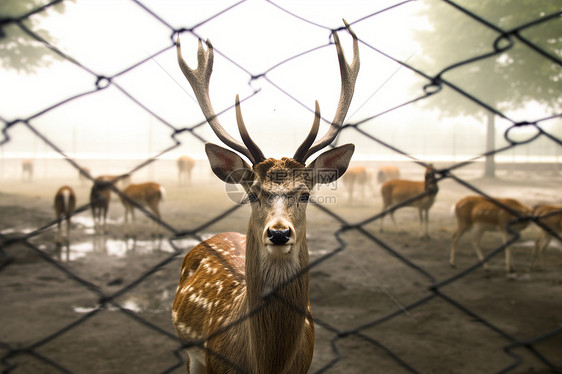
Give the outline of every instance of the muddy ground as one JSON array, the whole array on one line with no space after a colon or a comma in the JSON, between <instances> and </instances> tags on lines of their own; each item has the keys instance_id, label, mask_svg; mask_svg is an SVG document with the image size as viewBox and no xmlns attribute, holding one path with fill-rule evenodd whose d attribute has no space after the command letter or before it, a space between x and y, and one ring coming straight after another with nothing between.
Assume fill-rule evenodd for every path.
<instances>
[{"instance_id":1,"label":"muddy ground","mask_svg":"<svg viewBox=\"0 0 562 374\"><path fill-rule=\"evenodd\" d=\"M312 269L311 301L316 324L315 354L310 373L326 368L326 373L405 373L412 370L422 373L494 373L518 363L511 373L552 373L538 355L562 368L562 334L539 341L531 349L517 346L510 350L510 337L526 341L562 327L562 251L559 243L553 243L546 253L543 266L527 271L530 249L539 232L536 227L528 227L513 248L516 276L506 276L503 252L492 258L488 273L480 268L439 289L439 295L429 291L432 284L446 280L477 262L466 235L457 251L457 269L448 266L448 249L455 222L450 210L455 201L472 192L451 180L441 181L438 198L430 213L430 240L420 240L417 212L409 208L396 212L397 229L387 220L385 233L379 233L379 220L341 234L346 244L344 249L316 264ZM111 203L107 237L102 241L94 235L89 210L76 215L72 226L70 253L57 253L52 209L54 192L63 183L75 187L79 205L86 204L90 186L77 181L40 179L32 182L2 179L0 187L0 230L3 234L3 266L0 271L0 366L3 371L16 364L12 373L57 373L66 370L77 373L185 373L170 317L170 309L178 279L181 259L194 242L192 236L174 242L182 251L175 256L169 243L164 242L159 250L150 237L151 223L139 213L138 238L136 245L124 239L122 227L123 208L115 197ZM176 232L199 228L202 236L224 231L244 231L249 211L246 205L210 225L205 224L234 206L225 193L223 185L208 175L185 187L179 187L173 178L159 180L168 190L161 212L165 221ZM498 181L487 181L467 174L469 181L491 195L516 197L530 206L542 202L562 203L561 176L531 173L501 175ZM333 233L343 224L338 219L311 205L308 211L308 238L312 261L317 261L340 247ZM376 194L349 204L343 188L319 192L336 198L326 200L324 206L349 223L358 223L381 210L380 195ZM483 246L488 254L502 243L498 234L484 235ZM8 241L30 232L29 245ZM101 299L116 295L105 308L97 309ZM388 246L410 263L405 263L382 246ZM388 319L383 318L407 307L409 311ZM421 178L422 170L415 170L411 178Z\"/></svg>"}]
</instances>

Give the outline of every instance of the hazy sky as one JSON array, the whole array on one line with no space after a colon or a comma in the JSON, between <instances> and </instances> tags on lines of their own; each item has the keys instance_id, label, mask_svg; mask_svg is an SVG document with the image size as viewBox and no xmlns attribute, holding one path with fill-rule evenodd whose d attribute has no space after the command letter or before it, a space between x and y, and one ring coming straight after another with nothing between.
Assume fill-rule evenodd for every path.
<instances>
[{"instance_id":1,"label":"hazy sky","mask_svg":"<svg viewBox=\"0 0 562 374\"><path fill-rule=\"evenodd\" d=\"M275 3L303 18L295 18L266 1L250 0L234 7L194 30L201 37L211 39L216 50L210 92L215 111L219 112L233 105L236 93L245 98L259 88L261 92L242 104L245 121L251 134L267 156L291 155L309 130L313 117L314 100L319 100L323 118L332 120L340 92L339 70L334 45L329 45L330 29L342 26L341 18L354 22L401 1L280 1ZM171 29L130 0L77 0L68 4L65 14L52 13L39 24L53 35L52 43L98 75L111 76L124 70L171 45ZM148 113L117 89L111 87L67 103L32 121L32 125L70 155L78 157L134 157L157 153L172 145L171 137L172 129ZM116 83L167 123L177 128L190 127L202 121L203 117L190 88L178 67L174 47L114 79ZM32 75L22 75L6 70L0 71L0 114L7 119L26 118L65 99L94 89L96 77L69 62L58 61ZM347 121L356 122L408 101L421 94L425 80L371 48L361 45L361 70ZM417 13L424 2L409 2L355 24L353 28L361 39L393 58L420 66L429 74L436 74L443 66L423 65L418 48L411 40L411 34L418 28L428 27ZM442 134L448 120L438 119L437 110L422 110L416 103L373 120L371 129L385 140L395 142L406 149L425 141L429 149L444 145L431 142ZM236 3L232 1L146 0L141 3L174 28L190 28ZM26 153L36 155L51 150L21 125L9 131L13 141L5 147L5 155ZM357 142L357 156L372 157L385 153L378 145L361 137L355 131L345 131L341 140ZM177 137L184 145L163 157L175 157L184 153L202 156L203 143L186 133ZM197 39L187 32L181 35L183 55L192 67L196 64ZM477 152L484 130L479 119L462 118L448 121L472 130L480 136L474 140ZM234 109L220 115L220 121L229 132L237 136ZM293 100L263 78L248 83L251 76L264 73L275 84L299 101ZM345 32L340 32L347 58L352 59L351 39ZM206 125L196 132L208 141L218 142ZM281 62L291 57L322 46L318 49L276 67ZM420 124L426 128L412 137L406 125L418 132Z\"/></svg>"}]
</instances>

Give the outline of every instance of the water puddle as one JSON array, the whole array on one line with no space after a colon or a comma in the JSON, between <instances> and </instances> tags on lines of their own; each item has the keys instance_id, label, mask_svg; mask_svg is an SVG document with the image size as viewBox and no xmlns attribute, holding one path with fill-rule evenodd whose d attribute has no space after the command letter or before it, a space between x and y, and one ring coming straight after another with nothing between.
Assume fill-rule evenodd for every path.
<instances>
[{"instance_id":1,"label":"water puddle","mask_svg":"<svg viewBox=\"0 0 562 374\"><path fill-rule=\"evenodd\" d=\"M135 313L146 312L159 312L169 310L173 297L169 290L163 290L155 293L138 295L131 296L123 300L117 301L117 303L122 308ZM87 314L97 310L100 306L91 307L77 306L73 308L73 312L80 314ZM104 310L113 311L120 311L118 307L109 304Z\"/></svg>"},{"instance_id":2,"label":"water puddle","mask_svg":"<svg viewBox=\"0 0 562 374\"><path fill-rule=\"evenodd\" d=\"M148 254L158 252L174 253L178 250L187 249L191 248L200 242L199 240L194 238L178 239L173 241L174 246L165 238L160 241L158 239L150 240L142 240L105 238L97 236L93 236L91 241L75 243L71 243L68 253L63 254L65 260L71 261L83 258L90 254L99 254L109 256L124 257L131 253L138 254ZM201 234L204 239L212 236L214 234Z\"/></svg>"},{"instance_id":3,"label":"water puddle","mask_svg":"<svg viewBox=\"0 0 562 374\"><path fill-rule=\"evenodd\" d=\"M126 309L136 313L143 311L143 308L136 302L132 300L126 300L124 303L120 304L123 309ZM73 309L75 313L82 314L87 314L96 310L99 307L74 307ZM106 308L106 310L111 311L117 311L120 309L116 307L111 305Z\"/></svg>"},{"instance_id":4,"label":"water puddle","mask_svg":"<svg viewBox=\"0 0 562 374\"><path fill-rule=\"evenodd\" d=\"M6 235L13 234L22 234L26 235L38 229L36 228L29 228L25 227L27 228L20 228L22 229L16 228L8 228L0 231L0 234Z\"/></svg>"}]
</instances>

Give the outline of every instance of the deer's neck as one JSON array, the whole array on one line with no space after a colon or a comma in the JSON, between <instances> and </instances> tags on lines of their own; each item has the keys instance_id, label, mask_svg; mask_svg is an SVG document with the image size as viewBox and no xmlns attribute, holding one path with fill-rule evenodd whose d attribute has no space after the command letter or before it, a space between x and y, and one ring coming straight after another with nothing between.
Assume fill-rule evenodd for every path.
<instances>
[{"instance_id":1,"label":"deer's neck","mask_svg":"<svg viewBox=\"0 0 562 374\"><path fill-rule=\"evenodd\" d=\"M247 235L246 256L247 311L250 316L248 320L248 336L252 351L251 359L256 366L255 372L260 373L285 372L294 360L297 351L305 341L305 329L306 317L309 310L309 272L305 270L308 265L308 251L304 233L303 240L298 240L289 257L285 259L271 258L257 237L249 230Z\"/></svg>"},{"instance_id":2,"label":"deer's neck","mask_svg":"<svg viewBox=\"0 0 562 374\"><path fill-rule=\"evenodd\" d=\"M433 178L429 179L431 180L426 180L425 183L425 191L427 191L432 195L433 195L437 194L438 190L438 188L437 181Z\"/></svg>"}]
</instances>

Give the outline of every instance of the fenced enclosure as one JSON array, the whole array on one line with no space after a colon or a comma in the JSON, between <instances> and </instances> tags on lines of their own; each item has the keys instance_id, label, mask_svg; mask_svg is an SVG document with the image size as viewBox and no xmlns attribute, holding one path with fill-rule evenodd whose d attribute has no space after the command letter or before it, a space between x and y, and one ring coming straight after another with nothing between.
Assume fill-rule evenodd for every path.
<instances>
[{"instance_id":1,"label":"fenced enclosure","mask_svg":"<svg viewBox=\"0 0 562 374\"><path fill-rule=\"evenodd\" d=\"M449 267L449 246L456 223L450 207L465 195L516 198L530 207L541 203L561 205L559 164L561 152L560 100L562 13L552 2L536 2L520 14L505 4L484 15L472 2L402 1L315 4L251 0L232 3L125 1L103 3L80 1L38 3L0 17L2 52L2 63L16 72L2 74L0 120L3 126L0 197L2 208L0 281L1 297L0 360L3 372L185 373L184 352L171 323L170 310L183 256L194 244L220 231L245 231L250 207L234 203L224 185L213 176L203 152L205 142L217 143L176 63L175 42L179 35L187 62L194 66L198 39L211 39L217 55L211 85L211 97L222 123L234 135L234 97L239 92L250 133L269 157L289 156L305 136L313 119L315 98L322 107L321 133L326 130L337 103L339 73L331 31L339 30L347 57L350 43L340 18L345 17L360 39L361 67L353 103L336 144L355 143L354 165L362 165L374 174L379 166L397 165L403 178L421 181L427 164L436 166L439 192L430 213L430 240L420 239L417 215L407 209L396 212L397 226L380 231L382 200L374 177L371 188L351 202L344 182L317 191L318 201L308 208L312 312L316 327L315 353L310 372L421 372L560 372L562 263L558 233L541 266L529 269L528 258L540 228L534 215L520 215L509 224L531 223L524 232L511 231L507 245L490 233L483 242L490 270L484 271L465 238L457 248L457 268ZM160 225L165 234L162 244L150 236L152 213L143 209L137 240L124 237L120 202L112 200L107 235L94 234L88 202L92 176L130 174L134 183L153 179L167 188ZM57 244L52 202L56 189L65 183L74 187L78 200L68 248ZM197 159L192 180L186 186L177 182L176 158L184 153ZM511 245L516 271L506 276L503 253ZM33 159L33 175L22 175L22 159ZM456 27L445 28L434 20L454 19ZM466 23L475 29L472 40L464 30ZM77 178L88 169L89 180Z\"/></svg>"}]
</instances>

